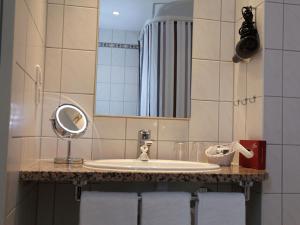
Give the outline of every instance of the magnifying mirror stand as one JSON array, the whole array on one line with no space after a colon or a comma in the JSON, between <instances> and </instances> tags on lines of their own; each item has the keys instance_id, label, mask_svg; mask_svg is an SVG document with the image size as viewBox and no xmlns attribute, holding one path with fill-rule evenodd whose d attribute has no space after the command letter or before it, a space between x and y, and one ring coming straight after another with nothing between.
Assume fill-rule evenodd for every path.
<instances>
[{"instance_id":1,"label":"magnifying mirror stand","mask_svg":"<svg viewBox=\"0 0 300 225\"><path fill-rule=\"evenodd\" d=\"M67 157L65 158L55 158L54 161L55 164L83 164L83 159L77 158L71 158L71 140L68 140L68 146Z\"/></svg>"}]
</instances>

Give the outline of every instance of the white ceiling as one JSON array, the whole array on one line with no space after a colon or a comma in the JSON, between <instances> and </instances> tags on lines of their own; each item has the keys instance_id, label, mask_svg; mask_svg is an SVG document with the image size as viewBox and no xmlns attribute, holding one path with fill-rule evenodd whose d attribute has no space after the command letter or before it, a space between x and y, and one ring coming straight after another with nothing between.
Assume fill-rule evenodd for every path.
<instances>
[{"instance_id":1,"label":"white ceiling","mask_svg":"<svg viewBox=\"0 0 300 225\"><path fill-rule=\"evenodd\" d=\"M152 18L153 4L156 3L166 3L176 1L174 0L100 0L100 28L109 29L129 30L134 31L140 31L147 20ZM120 12L120 16L115 16L111 13L115 11Z\"/></svg>"}]
</instances>

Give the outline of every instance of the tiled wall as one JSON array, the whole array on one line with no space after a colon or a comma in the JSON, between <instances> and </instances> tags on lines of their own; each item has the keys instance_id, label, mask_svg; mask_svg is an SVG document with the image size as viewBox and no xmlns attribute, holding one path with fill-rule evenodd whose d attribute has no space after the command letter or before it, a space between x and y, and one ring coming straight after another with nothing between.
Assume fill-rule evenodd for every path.
<instances>
[{"instance_id":1,"label":"tiled wall","mask_svg":"<svg viewBox=\"0 0 300 225\"><path fill-rule=\"evenodd\" d=\"M205 142L204 146L210 144L231 142L233 139L233 97L234 75L232 59L234 47L235 9L235 0L195 0L194 9L193 57L192 72L192 103L191 118L189 122L189 130L190 156L192 160L195 159L195 153L192 142Z\"/></svg>"},{"instance_id":2,"label":"tiled wall","mask_svg":"<svg viewBox=\"0 0 300 225\"><path fill-rule=\"evenodd\" d=\"M139 50L137 49L126 47L108 47L100 46L98 49L98 56L97 71L96 98L95 115L128 115L134 116L138 115L138 93L139 63ZM99 36L99 42L106 43L133 45L138 46L138 40L139 32L137 31L114 30L108 29L100 29Z\"/></svg>"},{"instance_id":3,"label":"tiled wall","mask_svg":"<svg viewBox=\"0 0 300 225\"><path fill-rule=\"evenodd\" d=\"M18 224L23 225L30 225L34 224L35 218L35 211L34 209L36 201L36 186L19 184L18 179L18 172L21 166L25 164L30 164L39 159L40 147L41 126L43 81L45 43L46 17L46 0L32 1L34 0L20 0L15 2L14 53L12 81L11 98L10 133L7 163L6 212L6 225ZM41 73L41 79L38 78L36 65L39 65ZM36 96L40 93L40 99Z\"/></svg>"},{"instance_id":4,"label":"tiled wall","mask_svg":"<svg viewBox=\"0 0 300 225\"><path fill-rule=\"evenodd\" d=\"M264 91L264 96L265 100L264 107L264 135L268 142L268 159L267 166L270 177L264 186L263 207L263 225L295 225L299 224L300 219L299 214L300 206L299 202L300 196L299 163L300 153L299 148L300 132L299 128L300 118L300 91L299 87L300 81L299 75L300 45L300 33L298 28L300 21L300 2L296 0L277 0L271 1L267 0L265 4L265 36L266 42L265 46Z\"/></svg>"},{"instance_id":5,"label":"tiled wall","mask_svg":"<svg viewBox=\"0 0 300 225\"><path fill-rule=\"evenodd\" d=\"M97 1L91 6L87 7L81 3L68 1L64 5L62 1L49 1L48 8L45 86L42 129L42 145L41 158L52 158L66 155L66 141L58 140L51 129L49 119L56 106L65 102L73 102L86 110L91 122L89 130L83 138L73 141L73 155L82 157L86 159L113 158L136 158L137 133L139 129L151 129L154 142L151 152L153 158L174 159L176 142L185 142L185 148L193 147L192 142L203 142L209 144L221 142L231 142L233 133L233 65L231 61L234 43L235 1L231 0L195 0L195 13L193 59L192 120L148 118L94 117L94 87L97 29ZM191 148L190 160L196 160Z\"/></svg>"},{"instance_id":6,"label":"tiled wall","mask_svg":"<svg viewBox=\"0 0 300 225\"><path fill-rule=\"evenodd\" d=\"M260 43L261 47L257 54L248 62L241 62L234 65L235 75L234 98L234 139L237 140L246 139L259 140L263 138L263 84L263 70L264 66L263 62L264 48L264 0L236 0L236 14L235 41L237 44L241 37L238 32L244 20L242 17L241 11L242 7L251 5L254 9L253 11L256 24L260 38ZM253 98L253 97L255 97L255 103Z\"/></svg>"},{"instance_id":7,"label":"tiled wall","mask_svg":"<svg viewBox=\"0 0 300 225\"><path fill-rule=\"evenodd\" d=\"M91 155L93 131L92 127L93 121L95 84L96 56L97 41L98 1L96 0L85 1L71 0L49 0L47 10L47 27L45 73L45 86L42 125L41 158L53 159L56 156L66 156L67 146L65 141L57 139L50 125L49 119L54 111L60 104L67 103L72 103L79 106L84 109L89 117L89 121L91 125L83 138L73 141L72 152L74 156L82 157L86 159L91 159Z\"/></svg>"}]
</instances>

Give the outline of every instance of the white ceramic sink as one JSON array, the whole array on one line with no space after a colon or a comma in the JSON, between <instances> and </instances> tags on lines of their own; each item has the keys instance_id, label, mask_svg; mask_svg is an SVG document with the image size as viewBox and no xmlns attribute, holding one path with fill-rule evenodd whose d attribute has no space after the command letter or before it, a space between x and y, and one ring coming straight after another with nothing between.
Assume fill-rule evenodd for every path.
<instances>
[{"instance_id":1,"label":"white ceramic sink","mask_svg":"<svg viewBox=\"0 0 300 225\"><path fill-rule=\"evenodd\" d=\"M85 161L84 164L85 167L97 169L116 170L126 171L130 170L145 171L155 171L184 172L199 172L203 171L216 170L220 168L220 166L214 164L195 162L182 161L168 160L156 160L142 161L135 159L115 159L111 160L103 160Z\"/></svg>"}]
</instances>

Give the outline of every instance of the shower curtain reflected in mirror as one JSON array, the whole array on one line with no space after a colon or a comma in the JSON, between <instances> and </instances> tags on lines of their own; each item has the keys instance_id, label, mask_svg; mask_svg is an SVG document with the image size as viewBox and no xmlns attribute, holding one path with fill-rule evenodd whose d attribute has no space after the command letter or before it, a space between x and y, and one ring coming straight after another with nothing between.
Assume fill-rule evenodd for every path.
<instances>
[{"instance_id":1,"label":"shower curtain reflected in mirror","mask_svg":"<svg viewBox=\"0 0 300 225\"><path fill-rule=\"evenodd\" d=\"M191 103L191 82L192 48L192 28L193 24L192 19L182 17L166 16L158 17L146 23L141 33L140 40L140 50L139 93L139 116L172 117L185 118L190 116Z\"/></svg>"}]
</instances>

